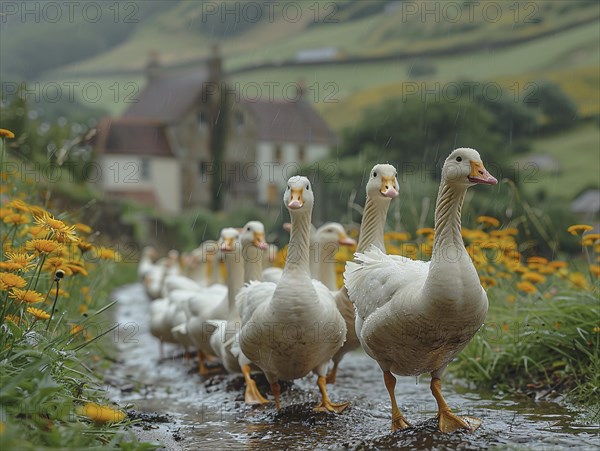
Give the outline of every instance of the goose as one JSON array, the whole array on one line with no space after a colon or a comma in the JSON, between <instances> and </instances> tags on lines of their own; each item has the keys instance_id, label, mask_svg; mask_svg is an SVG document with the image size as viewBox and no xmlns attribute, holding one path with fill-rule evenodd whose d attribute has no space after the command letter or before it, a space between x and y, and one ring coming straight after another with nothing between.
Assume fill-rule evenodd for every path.
<instances>
[{"instance_id":1,"label":"goose","mask_svg":"<svg viewBox=\"0 0 600 451\"><path fill-rule=\"evenodd\" d=\"M283 200L290 214L292 223L291 234L286 261L281 279L278 283L252 281L242 289L236 298L242 322L239 345L244 355L264 372L275 398L276 408L280 410L280 391L279 380L292 380L304 377L312 370L318 375L317 383L323 400L313 410L319 411L342 412L350 403L333 404L327 393L325 382L326 371L331 358L343 344L346 334L346 325L336 306L332 293L320 282L310 278L309 254L311 218L314 199L310 182L306 177L294 176L288 180Z\"/></svg>"},{"instance_id":2,"label":"goose","mask_svg":"<svg viewBox=\"0 0 600 451\"><path fill-rule=\"evenodd\" d=\"M155 249L151 246L147 246L143 248L138 265L137 275L139 280L143 280L146 273L152 270L155 266L154 262L157 258L157 253Z\"/></svg>"},{"instance_id":3,"label":"goose","mask_svg":"<svg viewBox=\"0 0 600 451\"><path fill-rule=\"evenodd\" d=\"M356 246L356 241L348 237L342 225L335 222L328 222L317 229L314 236L316 257L318 262L317 278L328 288L335 293L338 289L335 268L335 256L339 249L339 246Z\"/></svg>"},{"instance_id":4,"label":"goose","mask_svg":"<svg viewBox=\"0 0 600 451\"><path fill-rule=\"evenodd\" d=\"M177 250L171 250L166 257L161 258L153 267L148 269L144 274L143 283L146 293L151 300L157 299L162 296L165 278L170 275L175 275L180 273L179 262L179 254Z\"/></svg>"},{"instance_id":5,"label":"goose","mask_svg":"<svg viewBox=\"0 0 600 451\"><path fill-rule=\"evenodd\" d=\"M232 276L227 278L228 286L225 295L215 290L214 286L209 287L203 292L196 294L189 298L188 305L190 315L187 321L187 332L197 351L199 362L199 372L204 378L210 374L203 363L205 355L213 354L210 345L210 339L215 329L215 324L207 321L212 320L224 320L228 318L229 312L229 291L234 291L241 285L243 276L241 258L241 247L235 244L239 237L239 231L234 228L226 228L221 231L220 238L220 250L229 262Z\"/></svg>"},{"instance_id":6,"label":"goose","mask_svg":"<svg viewBox=\"0 0 600 451\"><path fill-rule=\"evenodd\" d=\"M388 164L376 164L370 172L369 179L366 185L366 200L363 213L356 252L363 252L373 244L384 252L384 232L388 209L392 200L398 196L399 188L396 168ZM336 303L340 312L346 321L347 331L346 341L342 347L333 357L333 368L327 376L327 383L334 384L336 379L338 367L345 354L360 347L360 343L355 330L355 309L348 296L348 292L345 285L335 295Z\"/></svg>"},{"instance_id":7,"label":"goose","mask_svg":"<svg viewBox=\"0 0 600 451\"><path fill-rule=\"evenodd\" d=\"M223 365L229 373L243 373L246 385L244 397L246 404L253 405L269 403L261 394L251 376L252 365L239 348L239 341L240 317L235 300L235 295L244 283L240 283L238 289L229 292L229 304L230 308L228 320L213 322L217 328L211 337L210 344L215 354L220 358ZM250 221L243 227L239 240L242 246L244 282L248 283L254 280L259 280L262 275L262 263L263 251L269 247L265 241L264 225L258 221Z\"/></svg>"},{"instance_id":8,"label":"goose","mask_svg":"<svg viewBox=\"0 0 600 451\"><path fill-rule=\"evenodd\" d=\"M190 253L188 257L188 264L186 268L186 276L193 280L203 287L209 285L207 263L211 264L218 251L218 243L214 240L206 240Z\"/></svg>"},{"instance_id":9,"label":"goose","mask_svg":"<svg viewBox=\"0 0 600 451\"><path fill-rule=\"evenodd\" d=\"M392 405L392 430L403 429L411 426L397 406L394 390L396 380L394 375L415 376L426 373L431 373L430 388L438 407L438 426L441 432L452 432L459 429L473 430L481 424L479 419L459 417L452 413L441 392L441 378L448 364L468 343L483 323L488 307L487 295L464 245L461 233L461 209L467 189L476 184L496 184L497 180L486 170L477 151L469 148L460 148L453 151L445 161L436 203L434 244L430 262L415 261L405 257L386 255L378 246L371 246L365 253L355 253L355 262L347 262L344 278L349 296L356 308L356 332L366 353L377 361L383 372L384 380Z\"/></svg>"}]
</instances>

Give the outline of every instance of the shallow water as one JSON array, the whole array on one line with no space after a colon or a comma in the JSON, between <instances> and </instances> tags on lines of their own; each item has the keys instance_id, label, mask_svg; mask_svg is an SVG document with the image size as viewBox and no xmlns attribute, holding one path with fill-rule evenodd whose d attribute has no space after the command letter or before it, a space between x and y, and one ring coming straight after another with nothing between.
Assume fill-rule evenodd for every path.
<instances>
[{"instance_id":1,"label":"shallow water","mask_svg":"<svg viewBox=\"0 0 600 451\"><path fill-rule=\"evenodd\" d=\"M419 383L413 378L398 378L396 393L401 410L414 427L408 430L390 433L391 409L381 372L375 362L362 352L348 354L340 366L336 385L328 388L332 402L351 401L351 407L341 414L312 413L312 407L320 400L315 375L282 386L282 409L278 414L272 405L256 408L247 407L243 402L243 379L241 375L220 374L204 381L196 372L195 361L184 361L181 349L165 347L169 359L160 362L158 341L148 332L149 304L140 284L132 284L119 289L114 293L118 300L117 319L123 332L117 335L118 361L106 378L110 396L122 405L128 404L138 413L156 413L165 416L158 421L143 419L134 429L142 440L161 441L167 449L195 450L200 449L398 449L402 448L421 449L542 449L553 450L559 448L596 449L600 447L599 425L578 424L575 412L557 403L497 397L470 389L447 376L443 390L448 403L456 413L478 417L484 423L473 433L440 434L436 429L436 404L429 390L429 378L423 377ZM256 378L262 393L272 397L264 378Z\"/></svg>"}]
</instances>

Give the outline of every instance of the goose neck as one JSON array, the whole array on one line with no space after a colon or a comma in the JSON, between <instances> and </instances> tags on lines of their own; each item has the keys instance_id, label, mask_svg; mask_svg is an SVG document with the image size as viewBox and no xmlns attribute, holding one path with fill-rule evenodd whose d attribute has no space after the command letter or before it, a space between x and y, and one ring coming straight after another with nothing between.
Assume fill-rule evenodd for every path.
<instances>
[{"instance_id":1,"label":"goose neck","mask_svg":"<svg viewBox=\"0 0 600 451\"><path fill-rule=\"evenodd\" d=\"M381 250L385 252L384 235L385 225L387 214L390 204L390 200L381 200L377 202L370 197L367 197L363 213L358 242L356 252L364 252L373 244Z\"/></svg>"},{"instance_id":2,"label":"goose neck","mask_svg":"<svg viewBox=\"0 0 600 451\"><path fill-rule=\"evenodd\" d=\"M240 260L239 250L238 252L229 252L225 254L225 261L227 272L228 303L230 316L235 309L236 311L235 297L244 284L244 267Z\"/></svg>"},{"instance_id":3,"label":"goose neck","mask_svg":"<svg viewBox=\"0 0 600 451\"><path fill-rule=\"evenodd\" d=\"M319 269L318 274L318 278L325 286L331 290L337 290L337 279L335 269L335 255L340 246L336 243L329 242L327 243L318 243Z\"/></svg>"},{"instance_id":4,"label":"goose neck","mask_svg":"<svg viewBox=\"0 0 600 451\"><path fill-rule=\"evenodd\" d=\"M436 203L435 216L435 228L434 241L431 261L431 265L434 266L446 260L458 258L466 254L466 249L462 238L461 211L466 191L466 187L454 186L448 184L443 181L440 186Z\"/></svg>"},{"instance_id":5,"label":"goose neck","mask_svg":"<svg viewBox=\"0 0 600 451\"><path fill-rule=\"evenodd\" d=\"M250 243L245 243L242 248L242 253L244 261L244 281L249 282L253 280L258 281L262 281L262 269L263 251L256 246Z\"/></svg>"},{"instance_id":6,"label":"goose neck","mask_svg":"<svg viewBox=\"0 0 600 451\"><path fill-rule=\"evenodd\" d=\"M303 272L310 277L310 226L311 210L305 211L295 211L291 212L291 230L286 261L284 268L284 274L290 272Z\"/></svg>"}]
</instances>

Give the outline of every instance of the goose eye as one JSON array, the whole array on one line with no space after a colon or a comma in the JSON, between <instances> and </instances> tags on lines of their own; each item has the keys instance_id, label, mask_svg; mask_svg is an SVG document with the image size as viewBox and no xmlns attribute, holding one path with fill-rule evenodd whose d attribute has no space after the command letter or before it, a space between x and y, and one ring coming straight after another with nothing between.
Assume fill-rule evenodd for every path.
<instances>
[{"instance_id":1,"label":"goose eye","mask_svg":"<svg viewBox=\"0 0 600 451\"><path fill-rule=\"evenodd\" d=\"M306 186L306 190L309 190L311 188L308 186Z\"/></svg>"},{"instance_id":2,"label":"goose eye","mask_svg":"<svg viewBox=\"0 0 600 451\"><path fill-rule=\"evenodd\" d=\"M457 158L456 156L456 161L459 162L463 161L462 160L462 157L458 156Z\"/></svg>"},{"instance_id":3,"label":"goose eye","mask_svg":"<svg viewBox=\"0 0 600 451\"><path fill-rule=\"evenodd\" d=\"M377 177L377 172L373 172L373 177Z\"/></svg>"},{"instance_id":4,"label":"goose eye","mask_svg":"<svg viewBox=\"0 0 600 451\"><path fill-rule=\"evenodd\" d=\"M249 231L251 231L251 227L249 225L246 230Z\"/></svg>"}]
</instances>

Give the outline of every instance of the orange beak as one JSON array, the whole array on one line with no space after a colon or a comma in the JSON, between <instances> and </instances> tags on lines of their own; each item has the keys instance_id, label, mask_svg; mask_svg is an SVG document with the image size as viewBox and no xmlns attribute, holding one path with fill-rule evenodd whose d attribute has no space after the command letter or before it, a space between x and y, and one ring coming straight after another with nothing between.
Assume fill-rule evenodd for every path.
<instances>
[{"instance_id":1,"label":"orange beak","mask_svg":"<svg viewBox=\"0 0 600 451\"><path fill-rule=\"evenodd\" d=\"M356 245L356 241L345 234L340 234L338 243L341 245L346 246L354 246Z\"/></svg>"},{"instance_id":2,"label":"orange beak","mask_svg":"<svg viewBox=\"0 0 600 451\"><path fill-rule=\"evenodd\" d=\"M257 247L262 250L266 250L268 248L268 244L265 242L265 238L264 233L258 232L254 232L253 237L253 245Z\"/></svg>"},{"instance_id":3,"label":"orange beak","mask_svg":"<svg viewBox=\"0 0 600 451\"><path fill-rule=\"evenodd\" d=\"M396 184L396 180L394 176L390 177L382 176L382 184L380 192L384 197L394 198L398 196L398 192L395 188Z\"/></svg>"},{"instance_id":4,"label":"orange beak","mask_svg":"<svg viewBox=\"0 0 600 451\"><path fill-rule=\"evenodd\" d=\"M471 172L467 179L473 183L494 185L498 183L497 179L488 172L484 166L482 161L476 161L470 160Z\"/></svg>"},{"instance_id":5,"label":"orange beak","mask_svg":"<svg viewBox=\"0 0 600 451\"><path fill-rule=\"evenodd\" d=\"M233 250L234 239L232 238L225 238L223 242L220 247L220 250L225 252L229 252Z\"/></svg>"},{"instance_id":6,"label":"orange beak","mask_svg":"<svg viewBox=\"0 0 600 451\"><path fill-rule=\"evenodd\" d=\"M288 204L288 208L293 209L298 209L302 207L303 203L302 192L304 191L301 189L291 189L291 199L289 203Z\"/></svg>"}]
</instances>

